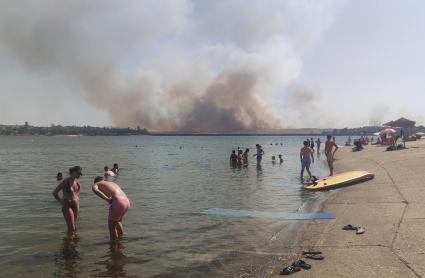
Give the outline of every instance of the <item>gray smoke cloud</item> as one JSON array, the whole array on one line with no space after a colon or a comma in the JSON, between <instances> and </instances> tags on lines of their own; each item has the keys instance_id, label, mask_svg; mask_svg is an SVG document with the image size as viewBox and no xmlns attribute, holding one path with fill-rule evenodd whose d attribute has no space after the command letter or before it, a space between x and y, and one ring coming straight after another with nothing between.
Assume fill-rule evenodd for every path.
<instances>
[{"instance_id":1,"label":"gray smoke cloud","mask_svg":"<svg viewBox=\"0 0 425 278\"><path fill-rule=\"evenodd\" d=\"M107 112L114 123L121 126L141 126L152 130L218 132L280 128L286 125L282 113L272 100L285 98L284 92L295 82L301 70L302 61L297 53L316 41L328 26L333 3L325 1L250 1L235 0L223 1L190 1L186 0L138 1L81 1L61 2L50 0L30 0L26 1L4 1L0 3L0 51L29 72L65 80L64 85L72 88L74 92L94 106Z\"/></svg>"},{"instance_id":2,"label":"gray smoke cloud","mask_svg":"<svg viewBox=\"0 0 425 278\"><path fill-rule=\"evenodd\" d=\"M388 115L390 115L390 108L388 105L384 104L380 104L372 107L370 114L369 125L375 126L379 126L383 124L384 123L386 118L388 118Z\"/></svg>"}]
</instances>

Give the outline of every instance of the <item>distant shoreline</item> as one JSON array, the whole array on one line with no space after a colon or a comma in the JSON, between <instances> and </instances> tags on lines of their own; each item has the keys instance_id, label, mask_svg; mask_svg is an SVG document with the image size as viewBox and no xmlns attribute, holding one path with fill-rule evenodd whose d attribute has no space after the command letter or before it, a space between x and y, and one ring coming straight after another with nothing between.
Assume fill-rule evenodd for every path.
<instances>
[{"instance_id":1,"label":"distant shoreline","mask_svg":"<svg viewBox=\"0 0 425 278\"><path fill-rule=\"evenodd\" d=\"M148 135L155 136L311 136L315 137L320 136L325 136L329 133L322 134L300 133L299 134L295 133L281 133L277 134L265 133L237 133L233 134L225 133L200 133L202 134L196 133L186 133L178 134L162 133L158 134L152 133ZM339 134L337 135L333 135L336 136L361 136L357 134ZM371 136L374 134L369 134L371 135L367 135L367 136Z\"/></svg>"},{"instance_id":2,"label":"distant shoreline","mask_svg":"<svg viewBox=\"0 0 425 278\"><path fill-rule=\"evenodd\" d=\"M249 136L271 137L276 136L297 137L295 136L318 137L325 137L328 133L324 134L320 134L300 133L301 134L292 133L284 134L286 133L275 134L261 133L257 134L253 133L246 134L240 133L235 134L221 133L213 134L201 133L203 134L195 133L184 133L180 134L162 133L148 133L146 134L96 134L92 135L88 134L0 134L0 136L15 136L19 137L30 136L38 136L51 137L55 136L70 137L77 137L108 136L115 136L119 137L126 136L142 136L165 137L182 137L186 136L209 137L229 137L234 136L238 137ZM362 136L362 134L339 134L335 135L329 132L333 136ZM373 136L373 134L366 134L365 136Z\"/></svg>"},{"instance_id":3,"label":"distant shoreline","mask_svg":"<svg viewBox=\"0 0 425 278\"><path fill-rule=\"evenodd\" d=\"M380 126L370 126L355 128L342 128L338 129L326 128L302 128L274 129L254 131L214 132L169 131L149 131L145 128L115 127L72 126L52 125L48 127L31 126L27 122L23 125L0 125L0 135L11 136L55 136L59 135L64 136L128 136L139 135L162 136L305 136L314 137L330 135L335 136L373 136L373 134L380 131L386 127ZM409 129L411 133L425 131L425 127L421 126L420 127Z\"/></svg>"}]
</instances>

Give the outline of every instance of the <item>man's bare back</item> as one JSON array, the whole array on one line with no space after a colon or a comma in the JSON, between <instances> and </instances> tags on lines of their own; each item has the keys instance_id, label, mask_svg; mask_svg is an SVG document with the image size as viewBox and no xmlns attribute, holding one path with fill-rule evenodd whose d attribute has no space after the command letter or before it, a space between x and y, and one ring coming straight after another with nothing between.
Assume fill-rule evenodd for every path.
<instances>
[{"instance_id":1,"label":"man's bare back","mask_svg":"<svg viewBox=\"0 0 425 278\"><path fill-rule=\"evenodd\" d=\"M126 195L123 191L118 184L109 181L105 181L104 177L99 176L94 179L94 184L92 187L93 192L101 198L110 204L109 209L108 224L110 235L111 241L123 236L123 226L122 221L124 216L130 207L130 202Z\"/></svg>"},{"instance_id":2,"label":"man's bare back","mask_svg":"<svg viewBox=\"0 0 425 278\"><path fill-rule=\"evenodd\" d=\"M96 183L98 190L105 194L108 197L113 199L117 199L126 197L126 195L122 190L116 183L108 181L103 180Z\"/></svg>"}]
</instances>

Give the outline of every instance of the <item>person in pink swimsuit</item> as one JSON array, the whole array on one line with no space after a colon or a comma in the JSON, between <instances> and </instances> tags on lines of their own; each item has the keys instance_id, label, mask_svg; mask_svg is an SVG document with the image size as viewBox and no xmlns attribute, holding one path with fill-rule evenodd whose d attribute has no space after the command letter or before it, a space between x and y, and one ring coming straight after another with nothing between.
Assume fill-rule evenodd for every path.
<instances>
[{"instance_id":1,"label":"person in pink swimsuit","mask_svg":"<svg viewBox=\"0 0 425 278\"><path fill-rule=\"evenodd\" d=\"M99 176L94 179L94 184L92 187L93 192L101 198L110 204L109 209L108 225L110 234L110 239L115 240L122 237L123 233L123 226L122 221L123 217L130 207L130 202L126 195L119 186L118 184L105 180L104 177Z\"/></svg>"},{"instance_id":2,"label":"person in pink swimsuit","mask_svg":"<svg viewBox=\"0 0 425 278\"><path fill-rule=\"evenodd\" d=\"M69 177L63 180L61 180L62 174L58 173L57 180L61 182L57 186L52 193L56 200L62 204L62 212L66 222L68 229L68 235L74 234L76 230L76 226L79 214L79 193L81 189L81 185L79 179L82 174L82 168L79 166L75 166L69 169ZM59 193L62 189L62 200L59 196Z\"/></svg>"}]
</instances>

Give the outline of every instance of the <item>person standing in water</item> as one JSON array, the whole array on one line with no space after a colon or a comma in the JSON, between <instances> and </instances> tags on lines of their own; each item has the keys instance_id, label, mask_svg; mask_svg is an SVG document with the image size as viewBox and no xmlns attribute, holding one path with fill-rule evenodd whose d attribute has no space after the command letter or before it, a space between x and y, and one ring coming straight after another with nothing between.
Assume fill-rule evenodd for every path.
<instances>
[{"instance_id":1,"label":"person standing in water","mask_svg":"<svg viewBox=\"0 0 425 278\"><path fill-rule=\"evenodd\" d=\"M59 184L54 190L52 194L57 201L62 204L62 212L66 222L68 230L68 235L71 235L75 233L79 214L79 193L81 189L81 185L79 179L82 174L82 168L79 166L75 166L69 169L69 177L64 180L62 180ZM62 200L59 196L60 191L62 191ZM59 181L59 173L57 178Z\"/></svg>"},{"instance_id":2,"label":"person standing in water","mask_svg":"<svg viewBox=\"0 0 425 278\"><path fill-rule=\"evenodd\" d=\"M283 163L283 159L281 154L278 155L279 161L279 163L282 164Z\"/></svg>"},{"instance_id":3,"label":"person standing in water","mask_svg":"<svg viewBox=\"0 0 425 278\"><path fill-rule=\"evenodd\" d=\"M312 149L310 147L308 142L306 141L303 142L304 146L300 151L301 169L300 178L302 181L304 173L304 169L306 169L309 175L309 176L311 180L312 176L310 170L310 165L313 161L314 164L314 158Z\"/></svg>"},{"instance_id":4,"label":"person standing in water","mask_svg":"<svg viewBox=\"0 0 425 278\"><path fill-rule=\"evenodd\" d=\"M232 152L230 156L230 162L232 165L236 165L237 161L237 157L236 152L235 150L232 150Z\"/></svg>"},{"instance_id":5,"label":"person standing in water","mask_svg":"<svg viewBox=\"0 0 425 278\"><path fill-rule=\"evenodd\" d=\"M253 156L256 156L257 159L257 163L261 163L262 157L265 153L261 146L262 145L256 144L256 154Z\"/></svg>"},{"instance_id":6,"label":"person standing in water","mask_svg":"<svg viewBox=\"0 0 425 278\"><path fill-rule=\"evenodd\" d=\"M316 141L317 154L319 154L320 153L321 141L319 136Z\"/></svg>"},{"instance_id":7,"label":"person standing in water","mask_svg":"<svg viewBox=\"0 0 425 278\"><path fill-rule=\"evenodd\" d=\"M313 138L311 138L310 142L310 146L314 154L314 152L315 144Z\"/></svg>"},{"instance_id":8,"label":"person standing in water","mask_svg":"<svg viewBox=\"0 0 425 278\"><path fill-rule=\"evenodd\" d=\"M243 154L243 165L248 165L248 157L249 149L247 148Z\"/></svg>"},{"instance_id":9,"label":"person standing in water","mask_svg":"<svg viewBox=\"0 0 425 278\"><path fill-rule=\"evenodd\" d=\"M330 176L334 175L333 174L333 164L335 152L339 149L334 140L330 140L333 138L332 137L331 135L327 135L327 140L325 143L325 153L329 168L330 172Z\"/></svg>"},{"instance_id":10,"label":"person standing in water","mask_svg":"<svg viewBox=\"0 0 425 278\"><path fill-rule=\"evenodd\" d=\"M106 181L103 177L99 176L94 179L94 184L92 187L92 191L98 196L110 204L109 209L108 224L110 235L110 240L115 240L122 237L124 231L122 221L123 217L130 207L130 202L126 195L119 186L119 185L113 182Z\"/></svg>"},{"instance_id":11,"label":"person standing in water","mask_svg":"<svg viewBox=\"0 0 425 278\"><path fill-rule=\"evenodd\" d=\"M243 152L240 148L238 151L237 159L237 163L238 165L242 165L243 163Z\"/></svg>"}]
</instances>

